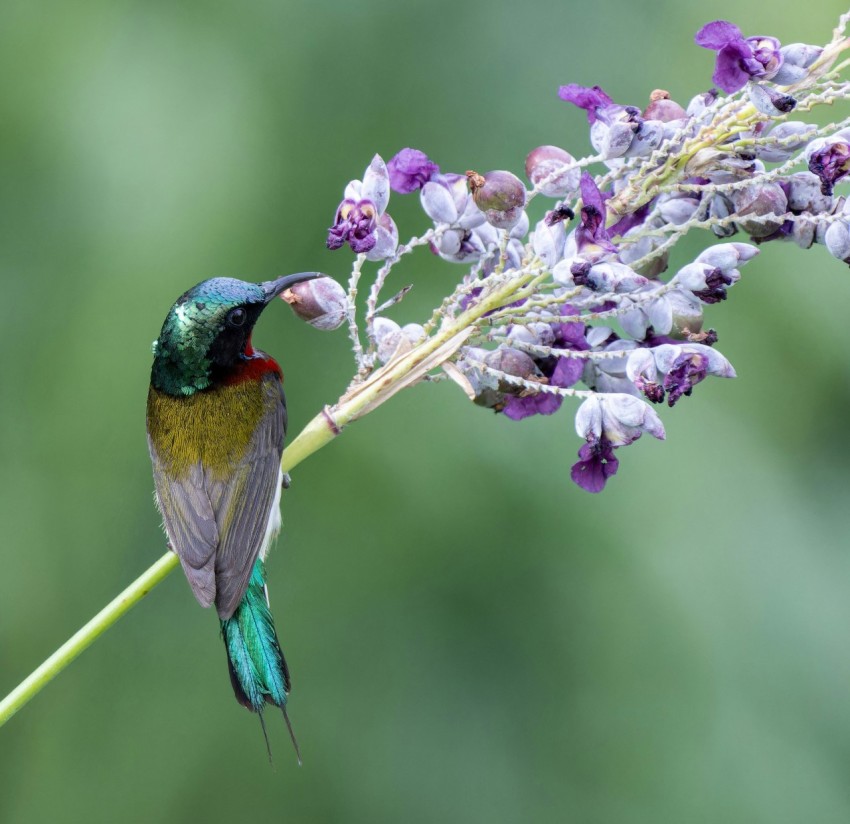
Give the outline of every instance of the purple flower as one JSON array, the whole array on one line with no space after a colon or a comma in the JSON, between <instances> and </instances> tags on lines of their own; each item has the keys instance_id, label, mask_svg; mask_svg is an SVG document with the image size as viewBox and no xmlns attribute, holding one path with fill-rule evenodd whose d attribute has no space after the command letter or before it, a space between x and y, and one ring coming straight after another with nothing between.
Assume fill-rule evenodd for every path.
<instances>
[{"instance_id":1,"label":"purple flower","mask_svg":"<svg viewBox=\"0 0 850 824\"><path fill-rule=\"evenodd\" d=\"M590 251L617 252L616 248L611 242L605 226L606 218L605 198L598 188L593 178L588 172L583 172L580 183L580 190L582 198L581 221L575 232L576 243L578 252L583 255Z\"/></svg>"},{"instance_id":2,"label":"purple flower","mask_svg":"<svg viewBox=\"0 0 850 824\"><path fill-rule=\"evenodd\" d=\"M513 396L508 398L502 411L511 420L520 420L535 415L550 415L556 412L562 405L563 397L554 393L544 392L537 392L523 397ZM583 370L583 361L577 358L559 357L554 360L554 367L546 363L538 364L543 374L547 376L549 385L564 388L572 387L581 377Z\"/></svg>"},{"instance_id":3,"label":"purple flower","mask_svg":"<svg viewBox=\"0 0 850 824\"><path fill-rule=\"evenodd\" d=\"M769 79L775 76L783 64L783 58L780 48L780 42L775 38L767 36L757 36L745 38L739 28L730 22L719 20L706 25L694 36L698 46L717 51L713 82L727 93L737 92L745 86L751 78Z\"/></svg>"},{"instance_id":4,"label":"purple flower","mask_svg":"<svg viewBox=\"0 0 850 824\"><path fill-rule=\"evenodd\" d=\"M690 396L694 386L706 378L709 370L709 360L705 355L689 352L681 355L675 360L671 368L665 376L663 384L668 393L667 403L671 408L683 395Z\"/></svg>"},{"instance_id":5,"label":"purple flower","mask_svg":"<svg viewBox=\"0 0 850 824\"><path fill-rule=\"evenodd\" d=\"M379 155L375 155L364 173L363 179L350 181L345 189L342 202L338 206L333 225L328 229L327 247L335 251L347 243L356 254L366 253L369 260L381 260L394 253L398 241L397 230L391 218L385 214L390 195L389 177L386 165Z\"/></svg>"},{"instance_id":6,"label":"purple flower","mask_svg":"<svg viewBox=\"0 0 850 824\"><path fill-rule=\"evenodd\" d=\"M728 296L726 287L732 285L734 279L730 276L719 269L715 268L705 276L706 288L698 291L694 291L694 295L707 304L715 304L721 301L726 300Z\"/></svg>"},{"instance_id":7,"label":"purple flower","mask_svg":"<svg viewBox=\"0 0 850 824\"><path fill-rule=\"evenodd\" d=\"M522 397L512 396L507 399L502 411L505 416L512 420L518 421L534 415L552 415L560 408L563 400L561 396L552 393L538 392Z\"/></svg>"},{"instance_id":8,"label":"purple flower","mask_svg":"<svg viewBox=\"0 0 850 824\"><path fill-rule=\"evenodd\" d=\"M825 195L832 195L834 184L850 173L850 145L847 141L839 140L828 144L816 149L809 156L808 165L809 171L816 175L821 181L821 192Z\"/></svg>"},{"instance_id":9,"label":"purple flower","mask_svg":"<svg viewBox=\"0 0 850 824\"><path fill-rule=\"evenodd\" d=\"M591 493L598 493L603 490L608 478L616 474L619 462L614 453L614 448L604 435L599 438L592 436L578 451L579 461L571 467L571 479L582 488Z\"/></svg>"},{"instance_id":10,"label":"purple flower","mask_svg":"<svg viewBox=\"0 0 850 824\"><path fill-rule=\"evenodd\" d=\"M419 189L435 175L439 173L439 166L431 161L424 153L416 149L404 148L393 157L387 164L391 188L398 193L406 194Z\"/></svg>"},{"instance_id":11,"label":"purple flower","mask_svg":"<svg viewBox=\"0 0 850 824\"><path fill-rule=\"evenodd\" d=\"M583 351L590 349L585 337L586 326L582 321L569 321L571 322L553 324L553 329L555 336L555 345L561 348L566 348ZM567 303L562 305L559 314L563 317L573 316L578 314L577 308Z\"/></svg>"},{"instance_id":12,"label":"purple flower","mask_svg":"<svg viewBox=\"0 0 850 824\"><path fill-rule=\"evenodd\" d=\"M550 415L557 411L563 403L563 397L552 393L541 392L523 397L509 397L502 412L512 420L520 420L537 414ZM548 379L549 385L565 388L573 387L581 378L584 368L584 360L576 357L561 356L538 359L536 362L543 375ZM552 345L557 348L584 351L590 348L585 338L585 326L583 322L576 321L565 323L556 323L551 325L553 336ZM567 303L561 307L560 314L566 316L578 314L576 309Z\"/></svg>"},{"instance_id":13,"label":"purple flower","mask_svg":"<svg viewBox=\"0 0 850 824\"><path fill-rule=\"evenodd\" d=\"M340 248L347 242L355 253L366 253L374 247L377 241L375 233L377 228L377 211L374 203L369 200L358 200L344 199L338 208L333 226L328 229L327 248L333 250Z\"/></svg>"},{"instance_id":14,"label":"purple flower","mask_svg":"<svg viewBox=\"0 0 850 824\"><path fill-rule=\"evenodd\" d=\"M558 96L563 100L587 111L588 122L592 125L599 117L599 110L611 105L616 105L612 99L598 86L590 87L585 87L575 84L560 86Z\"/></svg>"}]
</instances>

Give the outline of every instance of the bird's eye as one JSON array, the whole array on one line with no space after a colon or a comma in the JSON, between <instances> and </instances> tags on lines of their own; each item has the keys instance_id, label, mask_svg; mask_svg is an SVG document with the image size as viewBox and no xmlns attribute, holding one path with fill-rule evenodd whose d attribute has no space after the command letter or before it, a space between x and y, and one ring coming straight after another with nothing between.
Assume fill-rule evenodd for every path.
<instances>
[{"instance_id":1,"label":"bird's eye","mask_svg":"<svg viewBox=\"0 0 850 824\"><path fill-rule=\"evenodd\" d=\"M227 318L227 322L234 327L240 327L244 325L247 315L246 311L242 308L235 308L228 313Z\"/></svg>"}]
</instances>

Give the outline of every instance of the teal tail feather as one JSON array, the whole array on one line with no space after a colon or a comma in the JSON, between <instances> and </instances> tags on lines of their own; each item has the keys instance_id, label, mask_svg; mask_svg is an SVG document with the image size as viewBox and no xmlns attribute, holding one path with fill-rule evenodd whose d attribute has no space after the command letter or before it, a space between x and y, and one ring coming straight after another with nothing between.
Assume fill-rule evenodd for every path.
<instances>
[{"instance_id":1,"label":"teal tail feather","mask_svg":"<svg viewBox=\"0 0 850 824\"><path fill-rule=\"evenodd\" d=\"M258 713L268 749L268 740L262 713L267 703L281 708L300 766L301 762L300 751L286 709L287 697L291 687L288 668L279 643L268 602L263 562L257 559L247 589L239 605L231 618L221 621L221 630L227 653L231 681L237 701L253 712Z\"/></svg>"}]
</instances>

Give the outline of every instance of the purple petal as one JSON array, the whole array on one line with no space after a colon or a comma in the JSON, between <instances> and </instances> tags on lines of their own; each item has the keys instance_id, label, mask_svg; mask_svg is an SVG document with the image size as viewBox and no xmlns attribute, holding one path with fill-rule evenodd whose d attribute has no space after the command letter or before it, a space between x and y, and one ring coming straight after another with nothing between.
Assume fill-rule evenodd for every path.
<instances>
[{"instance_id":1,"label":"purple petal","mask_svg":"<svg viewBox=\"0 0 850 824\"><path fill-rule=\"evenodd\" d=\"M606 212L605 205L605 199L599 189L592 175L586 171L583 171L580 181L580 190L582 201L584 206L592 206L604 216Z\"/></svg>"},{"instance_id":2,"label":"purple petal","mask_svg":"<svg viewBox=\"0 0 850 824\"><path fill-rule=\"evenodd\" d=\"M842 142L836 142L812 153L808 165L809 171L816 175L821 181L821 192L826 195L831 195L836 182L847 175L850 170L850 144Z\"/></svg>"},{"instance_id":3,"label":"purple petal","mask_svg":"<svg viewBox=\"0 0 850 824\"><path fill-rule=\"evenodd\" d=\"M563 388L568 388L574 385L582 376L584 369L584 360L580 358L563 356L559 358L550 378L550 384L556 386Z\"/></svg>"},{"instance_id":4,"label":"purple petal","mask_svg":"<svg viewBox=\"0 0 850 824\"><path fill-rule=\"evenodd\" d=\"M617 252L616 248L610 241L608 232L605 227L606 215L605 196L598 188L592 176L585 171L581 177L580 188L583 205L581 211L581 221L576 230L575 238L579 254L583 254L588 251L587 246L595 246L607 252Z\"/></svg>"},{"instance_id":5,"label":"purple petal","mask_svg":"<svg viewBox=\"0 0 850 824\"><path fill-rule=\"evenodd\" d=\"M377 241L375 234L371 234L360 237L353 235L353 234L349 236L349 245L354 252L359 254L369 252L375 245Z\"/></svg>"},{"instance_id":6,"label":"purple petal","mask_svg":"<svg viewBox=\"0 0 850 824\"><path fill-rule=\"evenodd\" d=\"M624 236L630 229L643 224L651 209L655 202L654 198L633 212L624 216L607 230L609 236L614 235Z\"/></svg>"},{"instance_id":7,"label":"purple petal","mask_svg":"<svg viewBox=\"0 0 850 824\"><path fill-rule=\"evenodd\" d=\"M571 479L582 488L591 493L598 493L603 490L608 478L616 474L618 469L619 461L614 455L613 448L604 437L599 441L591 441L583 445L578 452L580 460L571 467Z\"/></svg>"},{"instance_id":8,"label":"purple petal","mask_svg":"<svg viewBox=\"0 0 850 824\"><path fill-rule=\"evenodd\" d=\"M559 87L558 95L562 100L569 102L587 111L588 121L591 125L596 121L598 109L615 103L599 86L586 87L575 84L569 84Z\"/></svg>"},{"instance_id":9,"label":"purple petal","mask_svg":"<svg viewBox=\"0 0 850 824\"><path fill-rule=\"evenodd\" d=\"M727 21L719 20L707 24L698 31L694 38L697 45L714 50L718 50L732 42L743 40L743 35L740 29L732 23Z\"/></svg>"},{"instance_id":10,"label":"purple petal","mask_svg":"<svg viewBox=\"0 0 850 824\"><path fill-rule=\"evenodd\" d=\"M706 378L709 362L706 356L696 353L685 353L675 360L672 367L665 377L663 383L663 387L668 393L668 404L671 408L683 395L689 396L694 386Z\"/></svg>"},{"instance_id":11,"label":"purple petal","mask_svg":"<svg viewBox=\"0 0 850 824\"><path fill-rule=\"evenodd\" d=\"M516 421L535 415L550 415L558 411L564 399L559 395L544 392L540 392L524 397L512 396L508 398L502 411L505 416Z\"/></svg>"},{"instance_id":12,"label":"purple petal","mask_svg":"<svg viewBox=\"0 0 850 824\"><path fill-rule=\"evenodd\" d=\"M368 200L361 200L356 203L349 199L345 199L339 206L336 213L334 225L328 229L327 247L332 250L340 248L347 242L355 253L366 253L375 246L377 225L375 204Z\"/></svg>"},{"instance_id":13,"label":"purple petal","mask_svg":"<svg viewBox=\"0 0 850 824\"><path fill-rule=\"evenodd\" d=\"M431 161L424 153L416 149L406 148L396 154L387 164L391 187L394 191L405 194L419 189L435 175L439 173L439 166Z\"/></svg>"},{"instance_id":14,"label":"purple petal","mask_svg":"<svg viewBox=\"0 0 850 824\"><path fill-rule=\"evenodd\" d=\"M743 41L739 43L733 43L721 49L718 53L714 72L712 78L714 83L724 91L728 93L738 92L752 77L759 76L760 63L757 68L751 63L756 63L752 57L752 52L747 43Z\"/></svg>"}]
</instances>

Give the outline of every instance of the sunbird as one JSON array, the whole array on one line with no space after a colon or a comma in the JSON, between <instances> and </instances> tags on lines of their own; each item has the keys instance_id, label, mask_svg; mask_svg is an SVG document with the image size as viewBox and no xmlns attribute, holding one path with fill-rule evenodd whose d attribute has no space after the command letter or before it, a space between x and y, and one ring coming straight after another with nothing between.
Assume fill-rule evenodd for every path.
<instances>
[{"instance_id":1,"label":"sunbird","mask_svg":"<svg viewBox=\"0 0 850 824\"><path fill-rule=\"evenodd\" d=\"M177 554L196 599L204 608L216 604L233 688L239 704L258 714L268 747L263 711L267 702L281 709L300 764L300 751L286 709L291 680L269 609L264 563L270 544L280 530L280 497L285 478L280 467L288 418L281 368L273 358L251 346L252 330L265 306L292 285L321 276L317 273L299 273L256 284L226 277L205 280L181 295L168 312L153 350L154 357L147 403L147 433L157 501L171 549Z\"/></svg>"}]
</instances>

